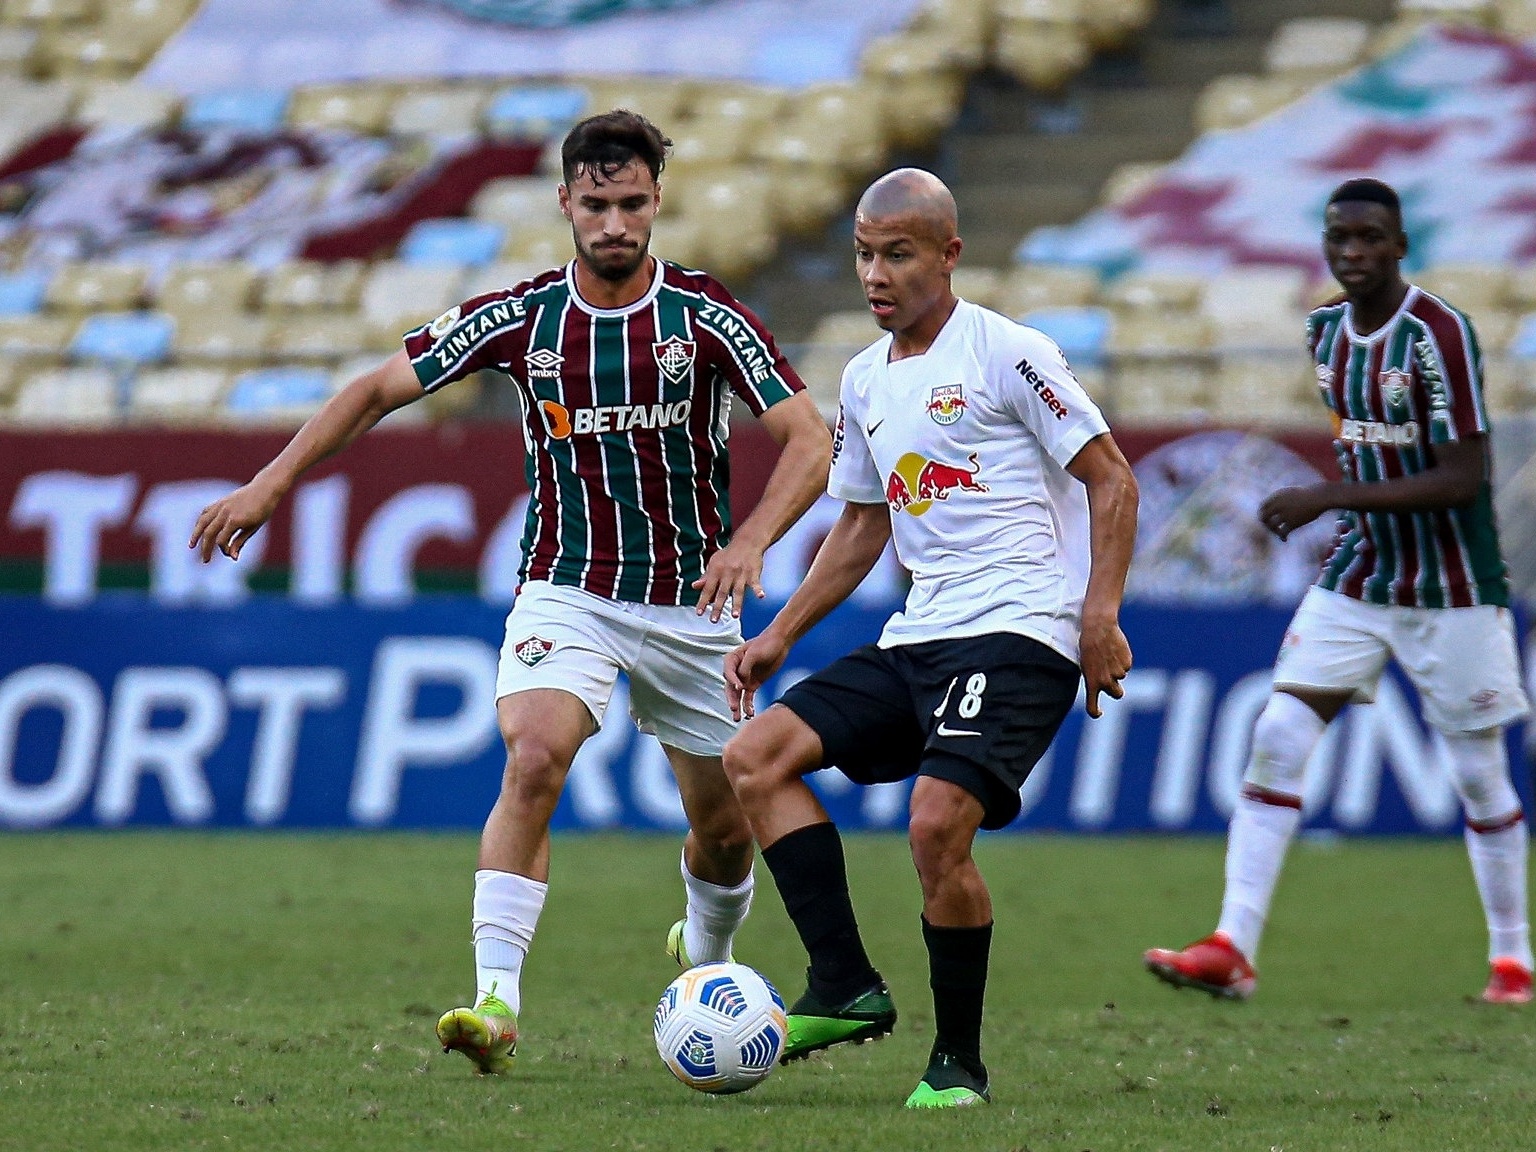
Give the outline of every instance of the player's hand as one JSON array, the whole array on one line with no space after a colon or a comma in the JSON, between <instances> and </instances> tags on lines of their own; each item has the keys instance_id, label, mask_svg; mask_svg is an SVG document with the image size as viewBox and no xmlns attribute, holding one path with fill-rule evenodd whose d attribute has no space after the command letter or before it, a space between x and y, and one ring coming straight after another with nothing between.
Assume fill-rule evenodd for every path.
<instances>
[{"instance_id":1,"label":"player's hand","mask_svg":"<svg viewBox=\"0 0 1536 1152\"><path fill-rule=\"evenodd\" d=\"M265 486L252 481L229 495L205 507L198 517L188 546L199 551L202 562L209 563L216 548L232 560L237 560L242 547L270 517L281 497L281 492L272 492Z\"/></svg>"},{"instance_id":2,"label":"player's hand","mask_svg":"<svg viewBox=\"0 0 1536 1152\"><path fill-rule=\"evenodd\" d=\"M718 622L726 610L728 599L733 617L740 617L746 592L749 588L759 599L764 597L761 581L764 559L762 550L738 538L711 558L702 577L692 583L692 587L701 591L697 611L700 616L708 610L712 621Z\"/></svg>"},{"instance_id":3,"label":"player's hand","mask_svg":"<svg viewBox=\"0 0 1536 1152\"><path fill-rule=\"evenodd\" d=\"M1128 641L1114 617L1098 621L1085 618L1081 636L1080 659L1086 690L1086 709L1089 716L1096 719L1103 715L1098 698L1101 691L1118 700L1124 696L1124 689L1121 682L1132 667L1132 654Z\"/></svg>"},{"instance_id":4,"label":"player's hand","mask_svg":"<svg viewBox=\"0 0 1536 1152\"><path fill-rule=\"evenodd\" d=\"M1313 491L1305 487L1288 487L1276 491L1260 505L1259 518L1267 529L1283 541L1293 532L1316 519L1326 510L1318 501Z\"/></svg>"},{"instance_id":5,"label":"player's hand","mask_svg":"<svg viewBox=\"0 0 1536 1152\"><path fill-rule=\"evenodd\" d=\"M725 666L725 676L728 701L734 718L738 721L755 716L755 691L781 667L788 653L789 645L770 630L742 644L727 655Z\"/></svg>"}]
</instances>

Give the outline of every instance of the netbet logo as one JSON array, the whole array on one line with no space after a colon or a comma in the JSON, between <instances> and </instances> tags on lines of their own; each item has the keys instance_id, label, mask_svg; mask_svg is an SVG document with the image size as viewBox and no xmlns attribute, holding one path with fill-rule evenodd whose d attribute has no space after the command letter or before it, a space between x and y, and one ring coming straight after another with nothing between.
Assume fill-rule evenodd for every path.
<instances>
[{"instance_id":1,"label":"netbet logo","mask_svg":"<svg viewBox=\"0 0 1536 1152\"><path fill-rule=\"evenodd\" d=\"M1026 359L1021 359L1014 367L1049 410L1059 420L1065 419L1069 413L1064 403L1055 393L1048 383L1029 363Z\"/></svg>"}]
</instances>

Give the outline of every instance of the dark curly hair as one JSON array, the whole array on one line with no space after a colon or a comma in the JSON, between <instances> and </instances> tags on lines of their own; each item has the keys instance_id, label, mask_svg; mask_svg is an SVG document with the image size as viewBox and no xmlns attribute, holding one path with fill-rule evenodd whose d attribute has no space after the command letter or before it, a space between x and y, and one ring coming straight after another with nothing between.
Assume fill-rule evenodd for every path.
<instances>
[{"instance_id":1,"label":"dark curly hair","mask_svg":"<svg viewBox=\"0 0 1536 1152\"><path fill-rule=\"evenodd\" d=\"M579 121L563 140L561 152L563 179L568 186L576 176L577 169L584 169L599 182L611 179L631 162L638 161L646 167L654 180L659 179L672 143L653 123L640 114L624 109L618 109Z\"/></svg>"}]
</instances>

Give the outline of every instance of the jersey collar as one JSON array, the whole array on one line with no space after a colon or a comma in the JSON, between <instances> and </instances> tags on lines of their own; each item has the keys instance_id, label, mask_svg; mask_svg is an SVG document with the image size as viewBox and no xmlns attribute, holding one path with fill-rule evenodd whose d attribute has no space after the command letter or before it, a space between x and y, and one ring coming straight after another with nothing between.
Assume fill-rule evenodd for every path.
<instances>
[{"instance_id":1,"label":"jersey collar","mask_svg":"<svg viewBox=\"0 0 1536 1152\"><path fill-rule=\"evenodd\" d=\"M1345 306L1344 323L1346 335L1352 343L1370 346L1383 338L1402 316L1408 311L1419 295L1420 291L1414 284L1408 284L1408 290L1398 308L1390 318L1369 335L1362 336L1355 331L1353 320L1353 303L1346 302Z\"/></svg>"},{"instance_id":2,"label":"jersey collar","mask_svg":"<svg viewBox=\"0 0 1536 1152\"><path fill-rule=\"evenodd\" d=\"M621 308L607 309L598 308L585 300L578 290L575 277L576 259L572 259L565 267L565 278L571 298L578 308L592 316L600 318L623 317L633 314L651 305L658 295L665 276L664 262L658 257L654 259L654 278L645 294L634 302Z\"/></svg>"}]
</instances>

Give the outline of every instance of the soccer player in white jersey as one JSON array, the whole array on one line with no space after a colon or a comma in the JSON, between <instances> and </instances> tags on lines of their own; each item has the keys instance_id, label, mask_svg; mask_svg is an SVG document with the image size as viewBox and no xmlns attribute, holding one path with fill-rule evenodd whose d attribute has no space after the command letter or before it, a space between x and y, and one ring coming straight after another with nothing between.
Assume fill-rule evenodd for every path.
<instances>
[{"instance_id":1,"label":"soccer player in white jersey","mask_svg":"<svg viewBox=\"0 0 1536 1152\"><path fill-rule=\"evenodd\" d=\"M930 173L905 168L883 176L864 193L855 216L855 262L870 309L886 333L844 369L829 492L847 502L800 588L762 633L732 654L726 666L733 711L751 718L756 689L779 668L792 645L860 584L890 540L913 579L909 598L878 639L792 687L726 745L725 767L810 959L807 991L790 1009L784 1061L836 1044L885 1036L897 1018L889 990L865 953L849 897L840 835L803 777L831 765L862 785L917 776L910 803L910 842L923 893L922 931L929 953L937 1033L926 1072L906 1103L913 1108L965 1107L991 1098L981 1051L981 1022L993 916L988 890L971 855L976 831L1007 825L1021 810L1018 790L1067 715L1085 678L1088 714L1098 716L1100 693L1118 696L1132 656L1117 619L1136 529L1135 478L1097 410L1047 336L954 296L950 279L961 250L954 199Z\"/></svg>"},{"instance_id":2,"label":"soccer player in white jersey","mask_svg":"<svg viewBox=\"0 0 1536 1152\"><path fill-rule=\"evenodd\" d=\"M1276 662L1273 693L1256 723L1242 793L1230 822L1224 899L1216 932L1180 950L1151 949L1143 957L1150 972L1173 985L1196 987L1219 997L1246 999L1256 988L1254 960L1284 856L1300 820L1304 767L1328 723L1351 701L1370 702L1387 659L1396 658L1420 694L1425 718L1464 807L1466 841L1490 936L1490 975L1482 999L1500 1003L1530 1002L1532 958L1527 916L1527 832L1521 804L1510 779L1504 729L1528 712L1492 503L1480 350L1470 321L1448 303L1404 281L1399 267L1408 247L1397 193L1379 181L1356 178L1336 188L1325 211L1324 254L1345 294L1310 314L1307 337L1323 399L1332 412L1343 481L1277 491L1260 508L1260 519L1280 539L1332 509L1340 512L1334 548L1291 622Z\"/></svg>"},{"instance_id":3,"label":"soccer player in white jersey","mask_svg":"<svg viewBox=\"0 0 1536 1152\"><path fill-rule=\"evenodd\" d=\"M486 1073L506 1072L517 1049L521 973L548 890L551 819L576 752L603 721L618 674L629 675L634 717L660 740L677 780L690 826L681 857L687 915L671 927L666 950L682 965L727 959L753 893L751 832L721 770L720 751L735 730L723 683L724 658L740 642L739 611L748 589L758 593L764 552L821 494L830 456L829 430L759 320L712 277L652 257L647 246L660 200L659 178L670 143L648 119L619 109L573 126L562 146L561 207L572 226L576 259L515 286L473 298L404 336L405 348L334 396L251 483L202 512L191 541L207 561L215 546L234 558L306 467L344 447L388 412L485 368L505 373L521 394L530 496L517 601L509 615L497 678L497 713L508 756L500 794L482 833L472 910L477 993L474 1005L451 1009L437 1022L438 1039ZM728 411L733 393L757 414L784 449L756 509L733 533L728 490Z\"/></svg>"}]
</instances>

